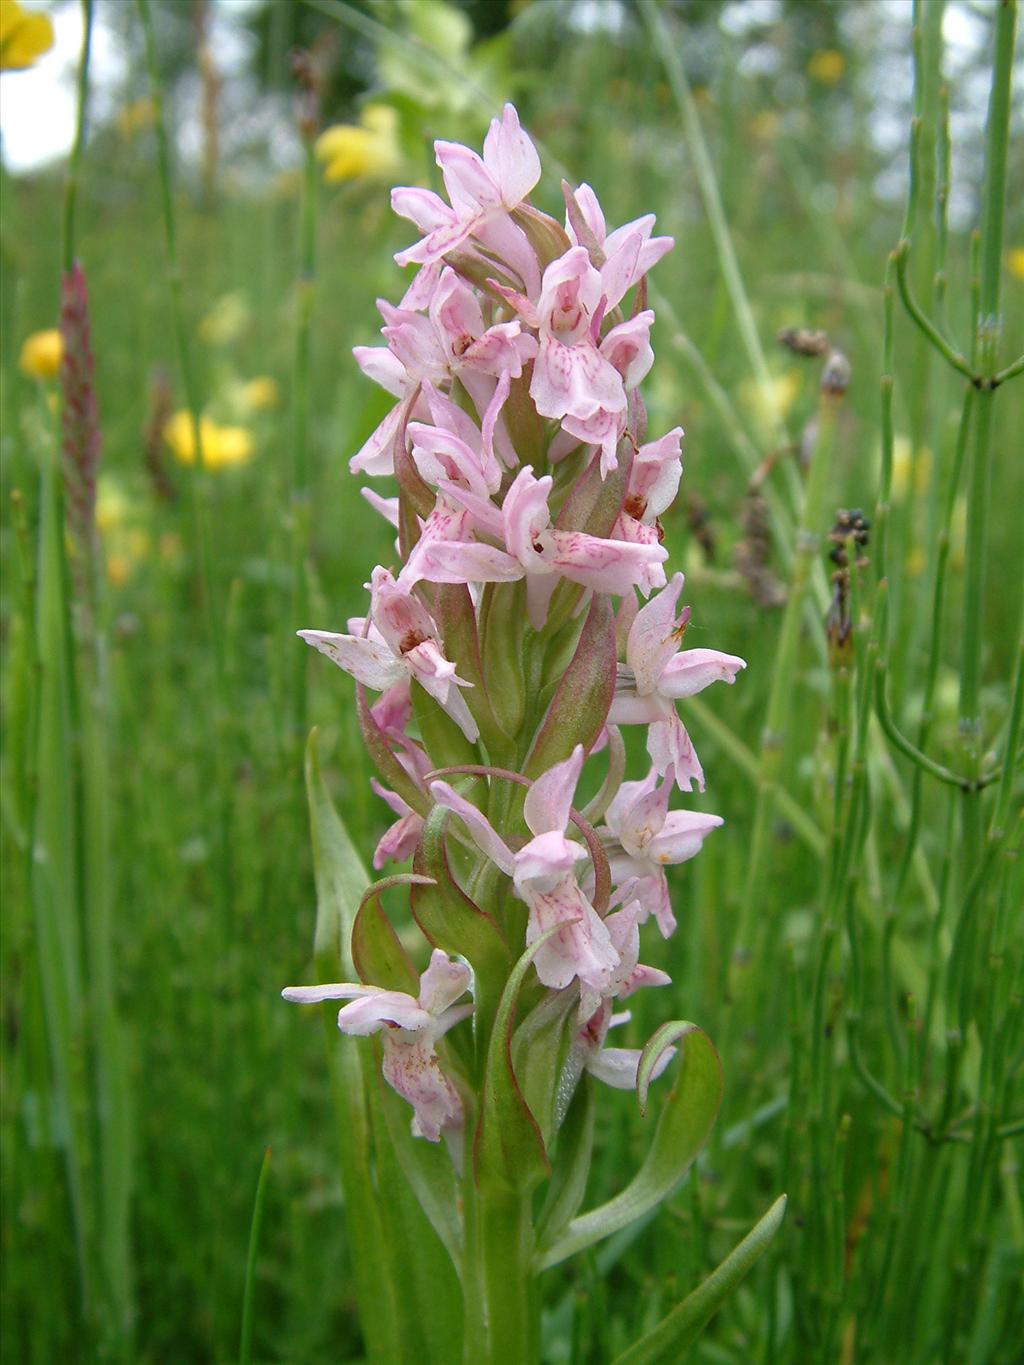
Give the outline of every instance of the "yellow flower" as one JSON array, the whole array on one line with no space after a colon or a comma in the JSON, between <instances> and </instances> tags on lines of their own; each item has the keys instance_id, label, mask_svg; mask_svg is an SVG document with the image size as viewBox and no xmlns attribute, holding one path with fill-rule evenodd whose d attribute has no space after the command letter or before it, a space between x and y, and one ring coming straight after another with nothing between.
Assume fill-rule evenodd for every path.
<instances>
[{"instance_id":1,"label":"yellow flower","mask_svg":"<svg viewBox=\"0 0 1024 1365\"><path fill-rule=\"evenodd\" d=\"M116 125L119 133L125 141L130 141L137 135L151 127L154 121L155 111L152 100L147 97L142 97L127 104L118 111L116 118Z\"/></svg>"},{"instance_id":2,"label":"yellow flower","mask_svg":"<svg viewBox=\"0 0 1024 1365\"><path fill-rule=\"evenodd\" d=\"M242 407L251 411L267 411L277 406L279 402L279 389L276 380L268 376L258 376L241 385L239 396Z\"/></svg>"},{"instance_id":3,"label":"yellow flower","mask_svg":"<svg viewBox=\"0 0 1024 1365\"><path fill-rule=\"evenodd\" d=\"M350 179L387 177L397 170L402 160L397 137L398 114L391 106L370 104L362 110L359 125L335 125L324 130L316 141L316 158L325 164L324 180L330 184L343 182Z\"/></svg>"},{"instance_id":4,"label":"yellow flower","mask_svg":"<svg viewBox=\"0 0 1024 1365\"><path fill-rule=\"evenodd\" d=\"M793 370L789 370L770 379L768 385L763 387L753 378L745 380L740 386L740 398L759 426L765 430L770 430L775 419L786 415L800 391L801 383L799 374Z\"/></svg>"},{"instance_id":5,"label":"yellow flower","mask_svg":"<svg viewBox=\"0 0 1024 1365\"><path fill-rule=\"evenodd\" d=\"M129 501L121 486L108 477L101 477L98 483L95 515L96 525L101 534L107 534L117 531L125 525L130 511Z\"/></svg>"},{"instance_id":6,"label":"yellow flower","mask_svg":"<svg viewBox=\"0 0 1024 1365\"><path fill-rule=\"evenodd\" d=\"M198 324L198 334L205 343L227 346L239 338L248 326L250 317L249 307L243 294L239 292L233 292L220 297Z\"/></svg>"},{"instance_id":7,"label":"yellow flower","mask_svg":"<svg viewBox=\"0 0 1024 1365\"><path fill-rule=\"evenodd\" d=\"M813 53L808 63L807 70L808 74L813 80L826 85L835 85L840 81L845 71L846 59L842 53L833 49L822 49Z\"/></svg>"},{"instance_id":8,"label":"yellow flower","mask_svg":"<svg viewBox=\"0 0 1024 1365\"><path fill-rule=\"evenodd\" d=\"M1007 268L1012 276L1018 280L1024 281L1024 247L1018 247L1010 249L1007 253L1006 258Z\"/></svg>"},{"instance_id":9,"label":"yellow flower","mask_svg":"<svg viewBox=\"0 0 1024 1365\"><path fill-rule=\"evenodd\" d=\"M751 135L759 141L769 142L775 139L780 129L781 119L777 112L769 110L762 110L752 117L748 126Z\"/></svg>"},{"instance_id":10,"label":"yellow flower","mask_svg":"<svg viewBox=\"0 0 1024 1365\"><path fill-rule=\"evenodd\" d=\"M25 12L17 0L0 0L0 70L21 70L31 68L41 56L53 47L54 40L53 26L47 14Z\"/></svg>"},{"instance_id":11,"label":"yellow flower","mask_svg":"<svg viewBox=\"0 0 1024 1365\"><path fill-rule=\"evenodd\" d=\"M32 333L24 342L20 353L19 364L21 371L28 377L43 380L49 380L55 378L59 372L63 351L61 334L57 328Z\"/></svg>"},{"instance_id":12,"label":"yellow flower","mask_svg":"<svg viewBox=\"0 0 1024 1365\"><path fill-rule=\"evenodd\" d=\"M113 553L107 556L106 563L107 577L112 586L119 588L124 586L131 578L133 566L129 558L122 554Z\"/></svg>"},{"instance_id":13,"label":"yellow flower","mask_svg":"<svg viewBox=\"0 0 1024 1365\"><path fill-rule=\"evenodd\" d=\"M200 435L204 468L215 470L245 463L252 457L254 447L251 434L246 428L238 426L222 426L204 415L200 421ZM164 428L164 437L179 462L190 465L194 463L196 455L192 419L188 411L183 410L174 414Z\"/></svg>"}]
</instances>

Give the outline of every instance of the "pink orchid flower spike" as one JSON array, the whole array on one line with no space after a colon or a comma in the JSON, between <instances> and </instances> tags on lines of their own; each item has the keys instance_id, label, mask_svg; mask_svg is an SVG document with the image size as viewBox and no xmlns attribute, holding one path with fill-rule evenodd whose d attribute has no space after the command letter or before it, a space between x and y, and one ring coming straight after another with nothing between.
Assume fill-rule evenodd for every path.
<instances>
[{"instance_id":1,"label":"pink orchid flower spike","mask_svg":"<svg viewBox=\"0 0 1024 1365\"><path fill-rule=\"evenodd\" d=\"M304 987L287 987L281 995L295 1003L313 1003L344 998L352 1001L338 1012L339 1030L358 1037L383 1032L383 1073L386 1080L414 1109L412 1133L437 1143L443 1132L462 1128L463 1106L456 1089L442 1068L434 1045L449 1029L472 1013L473 1004L454 1004L471 986L472 974L467 966L435 948L427 968L421 975L418 999L404 993L358 983L337 983Z\"/></svg>"}]
</instances>

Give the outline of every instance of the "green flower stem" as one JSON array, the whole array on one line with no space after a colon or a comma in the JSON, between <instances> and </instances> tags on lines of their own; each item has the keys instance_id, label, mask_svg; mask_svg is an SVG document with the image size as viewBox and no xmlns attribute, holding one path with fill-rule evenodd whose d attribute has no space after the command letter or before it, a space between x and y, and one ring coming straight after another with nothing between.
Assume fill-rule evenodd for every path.
<instances>
[{"instance_id":1,"label":"green flower stem","mask_svg":"<svg viewBox=\"0 0 1024 1365\"><path fill-rule=\"evenodd\" d=\"M995 376L1001 332L1000 297L1013 60L1017 10L1016 0L1002 0L996 15L995 59L987 125L986 177L981 242L979 310L977 320L978 358L982 375ZM982 729L980 698L982 624L986 545L991 476L992 413L995 390L983 389L979 394L969 476L960 701L960 726L969 773L976 774L980 769ZM970 842L976 847L977 815L977 800L965 803L965 824Z\"/></svg>"},{"instance_id":2,"label":"green flower stem","mask_svg":"<svg viewBox=\"0 0 1024 1365\"><path fill-rule=\"evenodd\" d=\"M217 695L223 691L223 644L218 622L209 534L204 503L204 478L205 464L200 421L201 407L198 383L193 365L186 324L182 288L182 273L178 257L169 145L164 115L162 80L158 64L149 0L135 0L142 28L157 150L157 162L173 329L191 427L195 458L191 466L190 491L204 606L214 663Z\"/></svg>"},{"instance_id":3,"label":"green flower stem","mask_svg":"<svg viewBox=\"0 0 1024 1365\"><path fill-rule=\"evenodd\" d=\"M818 433L812 457L797 535L792 578L781 625L758 762L758 790L748 866L730 967L730 997L738 999L751 954L754 912L761 890L769 851L771 824L780 782L786 722L791 712L804 601L820 545L820 530L826 514L837 419L841 398L823 391L818 412Z\"/></svg>"},{"instance_id":4,"label":"green flower stem","mask_svg":"<svg viewBox=\"0 0 1024 1365\"><path fill-rule=\"evenodd\" d=\"M308 583L307 569L311 532L311 497L309 455L309 429L312 319L315 289L316 247L317 169L314 137L304 137L304 156L300 206L300 258L296 294L296 325L292 404L292 478L291 501L292 537L292 601L289 618L296 623L307 620ZM306 685L309 650L293 650L293 717L295 733L304 741L306 729Z\"/></svg>"},{"instance_id":5,"label":"green flower stem","mask_svg":"<svg viewBox=\"0 0 1024 1365\"><path fill-rule=\"evenodd\" d=\"M90 61L93 18L93 0L81 0L83 23L83 34L77 76L76 109L76 130L64 186L62 233L62 260L64 273L70 272L75 259L74 240L74 228L77 197L86 132L86 118L88 94L88 73Z\"/></svg>"},{"instance_id":6,"label":"green flower stem","mask_svg":"<svg viewBox=\"0 0 1024 1365\"><path fill-rule=\"evenodd\" d=\"M530 1365L538 1359L536 1316L531 1300L533 1288L532 1275L533 1242L532 1207L529 1197L517 1191L483 1189L477 1195L479 1253L482 1269L486 1342L485 1354L473 1356L473 1365Z\"/></svg>"},{"instance_id":7,"label":"green flower stem","mask_svg":"<svg viewBox=\"0 0 1024 1365\"><path fill-rule=\"evenodd\" d=\"M687 699L686 705L688 716L694 718L733 763L748 777L757 782L759 772L758 757L721 719L706 701L696 696ZM780 786L775 793L779 813L792 828L797 837L816 858L824 859L826 851L826 840L815 822L790 794Z\"/></svg>"}]
</instances>

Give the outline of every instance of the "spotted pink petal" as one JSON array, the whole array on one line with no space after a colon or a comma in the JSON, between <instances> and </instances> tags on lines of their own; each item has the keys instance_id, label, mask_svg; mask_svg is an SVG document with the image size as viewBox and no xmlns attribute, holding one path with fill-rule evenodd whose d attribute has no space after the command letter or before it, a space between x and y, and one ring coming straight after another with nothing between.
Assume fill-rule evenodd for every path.
<instances>
[{"instance_id":1,"label":"spotted pink petal","mask_svg":"<svg viewBox=\"0 0 1024 1365\"><path fill-rule=\"evenodd\" d=\"M694 649L677 653L668 662L662 672L658 684L658 690L662 695L675 699L686 697L699 692L716 681L722 681L733 684L739 671L747 666L742 658L710 649Z\"/></svg>"},{"instance_id":2,"label":"spotted pink petal","mask_svg":"<svg viewBox=\"0 0 1024 1365\"><path fill-rule=\"evenodd\" d=\"M338 1027L342 1032L357 1036L365 1036L379 1031L389 1025L411 1032L429 1030L434 1023L430 1013L408 994L374 988L342 1008L338 1016Z\"/></svg>"},{"instance_id":3,"label":"spotted pink petal","mask_svg":"<svg viewBox=\"0 0 1024 1365\"><path fill-rule=\"evenodd\" d=\"M481 851L504 872L511 877L514 867L514 860L512 852L479 809L459 794L444 780L436 780L430 783L430 791L436 803L448 809L460 819Z\"/></svg>"},{"instance_id":4,"label":"spotted pink petal","mask_svg":"<svg viewBox=\"0 0 1024 1365\"><path fill-rule=\"evenodd\" d=\"M603 539L582 533L555 530L549 533L550 550L545 552L545 559L558 573L597 592L622 595L641 580L650 566L662 563L667 557L667 550L661 545L639 545Z\"/></svg>"},{"instance_id":5,"label":"spotted pink petal","mask_svg":"<svg viewBox=\"0 0 1024 1365\"><path fill-rule=\"evenodd\" d=\"M648 602L638 613L629 632L626 651L627 663L634 670L637 693L642 696L656 692L663 669L677 649L677 640L673 634L677 627L676 607L684 584L683 573L675 573L665 588Z\"/></svg>"},{"instance_id":6,"label":"spotted pink petal","mask_svg":"<svg viewBox=\"0 0 1024 1365\"><path fill-rule=\"evenodd\" d=\"M428 966L420 978L419 1003L434 1016L439 1017L465 993L472 981L472 973L464 963L451 959L442 950L434 948Z\"/></svg>"},{"instance_id":7,"label":"spotted pink petal","mask_svg":"<svg viewBox=\"0 0 1024 1365\"><path fill-rule=\"evenodd\" d=\"M550 768L534 781L525 798L524 813L526 823L535 836L551 831L564 831L567 827L575 791L582 771L585 755L583 744L577 744L569 757Z\"/></svg>"},{"instance_id":8,"label":"spotted pink petal","mask_svg":"<svg viewBox=\"0 0 1024 1365\"><path fill-rule=\"evenodd\" d=\"M406 674L403 665L386 646L366 638L313 630L297 631L300 638L323 654L362 684L378 691L383 691L399 681Z\"/></svg>"},{"instance_id":9,"label":"spotted pink petal","mask_svg":"<svg viewBox=\"0 0 1024 1365\"><path fill-rule=\"evenodd\" d=\"M509 209L516 207L529 194L539 181L541 173L541 163L534 144L521 127L517 111L512 104L506 102L500 119L493 120L484 141L483 160L494 181L500 188L502 203Z\"/></svg>"}]
</instances>

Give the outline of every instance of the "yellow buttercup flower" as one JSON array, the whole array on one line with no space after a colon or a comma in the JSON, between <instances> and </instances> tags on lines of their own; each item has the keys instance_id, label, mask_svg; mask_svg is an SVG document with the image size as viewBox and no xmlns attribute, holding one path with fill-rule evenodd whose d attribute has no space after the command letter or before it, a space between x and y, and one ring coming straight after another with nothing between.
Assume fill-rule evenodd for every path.
<instances>
[{"instance_id":1,"label":"yellow buttercup flower","mask_svg":"<svg viewBox=\"0 0 1024 1365\"><path fill-rule=\"evenodd\" d=\"M1024 281L1024 247L1017 247L1009 250L1006 255L1006 263L1010 274L1018 280Z\"/></svg>"},{"instance_id":2,"label":"yellow buttercup flower","mask_svg":"<svg viewBox=\"0 0 1024 1365\"><path fill-rule=\"evenodd\" d=\"M324 130L317 140L315 151L318 160L325 163L324 181L331 184L358 178L386 178L397 170L401 162L401 153L397 137L398 113L390 106L369 104L361 112L359 125L335 125Z\"/></svg>"},{"instance_id":3,"label":"yellow buttercup flower","mask_svg":"<svg viewBox=\"0 0 1024 1365\"><path fill-rule=\"evenodd\" d=\"M840 81L844 73L846 65L846 59L842 53L833 49L822 49L813 53L808 63L807 70L808 74L813 80L826 85L835 85Z\"/></svg>"},{"instance_id":4,"label":"yellow buttercup flower","mask_svg":"<svg viewBox=\"0 0 1024 1365\"><path fill-rule=\"evenodd\" d=\"M276 380L268 376L258 376L248 381L241 386L239 394L241 405L251 411L265 411L275 408L279 402L279 388Z\"/></svg>"},{"instance_id":5,"label":"yellow buttercup flower","mask_svg":"<svg viewBox=\"0 0 1024 1365\"><path fill-rule=\"evenodd\" d=\"M21 70L31 68L41 56L53 47L54 40L53 25L48 15L24 10L17 0L0 0L0 70Z\"/></svg>"},{"instance_id":6,"label":"yellow buttercup flower","mask_svg":"<svg viewBox=\"0 0 1024 1365\"><path fill-rule=\"evenodd\" d=\"M50 380L56 377L59 372L63 351L62 336L57 328L32 333L24 342L19 356L19 368L28 377L43 380Z\"/></svg>"},{"instance_id":7,"label":"yellow buttercup flower","mask_svg":"<svg viewBox=\"0 0 1024 1365\"><path fill-rule=\"evenodd\" d=\"M252 456L254 449L252 436L245 427L221 425L204 415L200 421L200 436L204 468L215 470L246 463ZM186 409L173 414L164 429L164 437L179 462L190 465L195 462L196 456L192 416Z\"/></svg>"}]
</instances>

